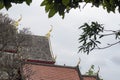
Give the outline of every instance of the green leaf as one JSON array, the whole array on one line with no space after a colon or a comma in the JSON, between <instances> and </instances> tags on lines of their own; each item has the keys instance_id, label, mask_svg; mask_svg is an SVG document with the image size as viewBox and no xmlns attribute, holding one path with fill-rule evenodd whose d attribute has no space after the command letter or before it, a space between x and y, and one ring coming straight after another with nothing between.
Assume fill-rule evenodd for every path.
<instances>
[{"instance_id":1,"label":"green leaf","mask_svg":"<svg viewBox=\"0 0 120 80\"><path fill-rule=\"evenodd\" d=\"M4 6L2 2L0 2L0 8L1 10Z\"/></svg>"},{"instance_id":2,"label":"green leaf","mask_svg":"<svg viewBox=\"0 0 120 80\"><path fill-rule=\"evenodd\" d=\"M26 0L26 4L29 5L31 5L29 4L33 1L31 0Z\"/></svg>"},{"instance_id":3,"label":"green leaf","mask_svg":"<svg viewBox=\"0 0 120 80\"><path fill-rule=\"evenodd\" d=\"M59 5L58 8L58 12L60 16L62 16L63 19L65 15L65 12L66 6L62 5L63 6Z\"/></svg>"},{"instance_id":4,"label":"green leaf","mask_svg":"<svg viewBox=\"0 0 120 80\"><path fill-rule=\"evenodd\" d=\"M53 8L51 9L50 9L48 17L50 18L54 16L55 15L57 11Z\"/></svg>"},{"instance_id":5,"label":"green leaf","mask_svg":"<svg viewBox=\"0 0 120 80\"><path fill-rule=\"evenodd\" d=\"M41 6L45 6L47 3L47 1L45 0L41 3L40 7Z\"/></svg>"},{"instance_id":6,"label":"green leaf","mask_svg":"<svg viewBox=\"0 0 120 80\"><path fill-rule=\"evenodd\" d=\"M99 41L97 41L95 42L101 44L101 42Z\"/></svg>"},{"instance_id":7,"label":"green leaf","mask_svg":"<svg viewBox=\"0 0 120 80\"><path fill-rule=\"evenodd\" d=\"M94 65L91 65L91 69L94 69Z\"/></svg>"},{"instance_id":8,"label":"green leaf","mask_svg":"<svg viewBox=\"0 0 120 80\"><path fill-rule=\"evenodd\" d=\"M45 7L45 11L48 12L50 10L51 6L52 5L47 4Z\"/></svg>"},{"instance_id":9,"label":"green leaf","mask_svg":"<svg viewBox=\"0 0 120 80\"><path fill-rule=\"evenodd\" d=\"M8 9L12 6L10 1L4 1L5 8L8 10Z\"/></svg>"},{"instance_id":10,"label":"green leaf","mask_svg":"<svg viewBox=\"0 0 120 80\"><path fill-rule=\"evenodd\" d=\"M100 35L99 38L105 37L104 36L104 35Z\"/></svg>"},{"instance_id":11,"label":"green leaf","mask_svg":"<svg viewBox=\"0 0 120 80\"><path fill-rule=\"evenodd\" d=\"M67 6L69 4L70 0L62 0L63 5Z\"/></svg>"}]
</instances>

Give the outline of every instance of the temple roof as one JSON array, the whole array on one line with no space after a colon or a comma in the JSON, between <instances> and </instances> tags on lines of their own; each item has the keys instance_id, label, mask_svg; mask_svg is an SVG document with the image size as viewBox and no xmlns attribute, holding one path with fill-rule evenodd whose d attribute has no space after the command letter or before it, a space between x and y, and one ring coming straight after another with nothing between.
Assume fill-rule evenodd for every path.
<instances>
[{"instance_id":1,"label":"temple roof","mask_svg":"<svg viewBox=\"0 0 120 80\"><path fill-rule=\"evenodd\" d=\"M44 36L37 36L33 35L31 38L30 42L28 41L24 42L23 46L26 46L22 48L24 49L22 53L26 53L27 51L28 57L28 59L32 60L36 60L49 61L53 61L54 60L52 55L51 46L48 38ZM24 51L25 49L26 51Z\"/></svg>"},{"instance_id":2,"label":"temple roof","mask_svg":"<svg viewBox=\"0 0 120 80\"><path fill-rule=\"evenodd\" d=\"M21 52L24 56L22 57L29 59L27 60L38 61L53 61L54 63L54 61L51 48L50 42L49 38L48 38L44 36L29 35L18 35L18 44L20 41L19 47L20 45L19 49L20 47L20 54ZM8 44L4 49L4 51L9 52L15 52L16 54L16 43L15 42L12 42L8 43ZM1 43L0 46L1 48ZM23 38L23 42L22 40Z\"/></svg>"},{"instance_id":3,"label":"temple roof","mask_svg":"<svg viewBox=\"0 0 120 80\"><path fill-rule=\"evenodd\" d=\"M28 63L24 65L23 68L23 75L27 78L29 78L29 80L82 80L80 78L80 74L79 70L75 67L63 66L56 65L46 64L42 64L32 63ZM33 75L30 75L31 74Z\"/></svg>"},{"instance_id":4,"label":"temple roof","mask_svg":"<svg viewBox=\"0 0 120 80\"><path fill-rule=\"evenodd\" d=\"M100 80L98 75L82 75L79 69L79 66L73 66L75 67L71 66L64 66L60 65L48 64L35 63L31 62L28 62L24 64L22 68L22 70L23 74L26 79L27 80L29 77L29 80Z\"/></svg>"}]
</instances>

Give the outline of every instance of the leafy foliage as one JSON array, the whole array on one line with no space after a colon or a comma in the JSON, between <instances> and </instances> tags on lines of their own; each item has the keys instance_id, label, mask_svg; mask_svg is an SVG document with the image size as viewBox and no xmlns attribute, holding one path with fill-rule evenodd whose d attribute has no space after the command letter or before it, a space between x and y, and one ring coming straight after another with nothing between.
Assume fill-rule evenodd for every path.
<instances>
[{"instance_id":1,"label":"leafy foliage","mask_svg":"<svg viewBox=\"0 0 120 80\"><path fill-rule=\"evenodd\" d=\"M25 28L22 30L18 31L17 27L12 23L16 22L7 16L9 15L4 14L6 15L4 15L0 13L0 80L22 80L21 74L20 71L22 65L23 59L22 57L24 56L24 57L26 56L22 54L21 51L23 52L24 50L22 48L21 44L26 41L30 40L30 38L23 36L25 35L29 35L32 33L27 29L29 28Z\"/></svg>"},{"instance_id":2,"label":"leafy foliage","mask_svg":"<svg viewBox=\"0 0 120 80\"><path fill-rule=\"evenodd\" d=\"M108 13L112 11L112 12L116 12L115 11L117 8L120 13L120 0L43 0L42 4L41 5L41 6L45 6L45 9L48 14L49 12L49 18L53 16L58 12L60 16L62 16L64 18L66 12L69 13L69 12L72 8L76 9L77 8L81 8L80 2L81 3L87 3L85 5L89 3L93 4L92 5L91 7L96 6L94 7L98 7L102 6L103 8L103 9L107 10ZM53 13L50 12L53 11Z\"/></svg>"},{"instance_id":3,"label":"leafy foliage","mask_svg":"<svg viewBox=\"0 0 120 80\"><path fill-rule=\"evenodd\" d=\"M45 11L50 13L48 15L49 18L54 16L58 11L59 15L62 15L64 18L64 13L66 8L65 4L66 6L68 4L69 0L44 0L41 4L41 6L45 6ZM64 5L63 3L64 1Z\"/></svg>"},{"instance_id":4,"label":"leafy foliage","mask_svg":"<svg viewBox=\"0 0 120 80\"><path fill-rule=\"evenodd\" d=\"M105 49L117 44L120 43L120 30L112 31L114 30L105 30L103 24L99 24L98 22L91 22L90 26L88 23L84 23L83 25L78 28L81 30L82 30L82 32L79 39L79 43L81 44L79 47L79 53L81 51L85 53L89 54L89 52L95 49ZM113 35L116 37L111 37L115 39L115 40L119 40L117 42L108 44L104 47L100 47L98 46L102 43L99 41L101 38L105 38L107 36L111 36L109 35Z\"/></svg>"},{"instance_id":5,"label":"leafy foliage","mask_svg":"<svg viewBox=\"0 0 120 80\"><path fill-rule=\"evenodd\" d=\"M98 66L99 70L96 72L95 71L95 67L96 66L92 65L91 66L88 71L88 72L85 73L85 75L93 76L97 75L98 76L100 69ZM100 80L104 80L103 79L99 77Z\"/></svg>"},{"instance_id":6,"label":"leafy foliage","mask_svg":"<svg viewBox=\"0 0 120 80\"><path fill-rule=\"evenodd\" d=\"M49 18L52 17L58 12L61 17L62 15L62 18L64 18L66 11L68 13L71 8L77 8L79 5L78 6L79 2L82 2L82 0L81 1L79 0L44 0L41 4L41 6L45 6L45 8L46 12L50 13L48 15ZM54 11L54 13L51 13L51 11ZM52 16L49 15L53 14L52 15ZM46 10L46 8L47 8L47 9Z\"/></svg>"},{"instance_id":7,"label":"leafy foliage","mask_svg":"<svg viewBox=\"0 0 120 80\"><path fill-rule=\"evenodd\" d=\"M49 18L52 17L57 13L64 18L66 12L68 13L72 8L76 9L77 8L81 8L80 2L81 3L86 3L86 4L90 3L93 5L90 7L96 6L94 7L98 7L102 6L103 8L104 9L108 11L106 12L115 12L116 8L120 13L120 0L43 0L41 4L41 6L45 6L45 10L48 14L49 12L48 16ZM0 0L0 8L1 10L4 6L6 9L10 9L8 8L12 7L12 3L20 4L24 2L26 2L27 5L31 5L29 4L33 1L31 0Z\"/></svg>"},{"instance_id":8,"label":"leafy foliage","mask_svg":"<svg viewBox=\"0 0 120 80\"><path fill-rule=\"evenodd\" d=\"M80 34L79 43L82 43L80 47L79 46L79 51L87 52L88 55L89 53L89 52L93 50L93 49L97 47L97 44L101 44L101 42L96 39L103 37L98 34L101 32L103 32L103 28L104 29L102 25L103 24L99 24L96 22L91 22L91 25L90 25L87 23L86 23L79 28L80 29L82 29L83 30L81 36Z\"/></svg>"},{"instance_id":9,"label":"leafy foliage","mask_svg":"<svg viewBox=\"0 0 120 80\"><path fill-rule=\"evenodd\" d=\"M20 3L26 2L27 5L31 5L29 4L33 1L31 0L0 0L0 8L1 10L4 6L6 9L10 9L8 8L12 7L12 3L16 3L17 5L17 3L22 4Z\"/></svg>"},{"instance_id":10,"label":"leafy foliage","mask_svg":"<svg viewBox=\"0 0 120 80\"><path fill-rule=\"evenodd\" d=\"M93 75L97 75L96 74L94 70L94 65L91 65L90 69L89 69L87 73L86 71L86 75L91 75L89 76Z\"/></svg>"},{"instance_id":11,"label":"leafy foliage","mask_svg":"<svg viewBox=\"0 0 120 80\"><path fill-rule=\"evenodd\" d=\"M5 77L6 79L7 80L13 80L18 79L18 78L20 75L17 70L19 68L21 68L17 66L20 65L20 58L17 58L19 57L15 55L17 54L11 54L11 55L4 52L8 46L9 44L10 46L11 42L15 42L14 43L16 42L17 29L12 23L15 21L11 19L7 16L9 15L4 14L6 15L0 14L0 80L4 80ZM6 76L3 75L7 74L6 75ZM17 45L16 46L17 48Z\"/></svg>"}]
</instances>

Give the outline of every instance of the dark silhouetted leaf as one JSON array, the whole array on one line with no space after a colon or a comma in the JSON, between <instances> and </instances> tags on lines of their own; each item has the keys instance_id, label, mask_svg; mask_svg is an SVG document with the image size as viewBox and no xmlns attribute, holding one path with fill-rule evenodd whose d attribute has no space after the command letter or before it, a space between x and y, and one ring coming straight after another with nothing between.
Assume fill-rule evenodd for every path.
<instances>
[{"instance_id":1,"label":"dark silhouetted leaf","mask_svg":"<svg viewBox=\"0 0 120 80\"><path fill-rule=\"evenodd\" d=\"M31 5L29 4L33 1L31 0L26 0L26 4L29 5Z\"/></svg>"},{"instance_id":2,"label":"dark silhouetted leaf","mask_svg":"<svg viewBox=\"0 0 120 80\"><path fill-rule=\"evenodd\" d=\"M62 0L63 5L67 6L69 4L70 0Z\"/></svg>"}]
</instances>

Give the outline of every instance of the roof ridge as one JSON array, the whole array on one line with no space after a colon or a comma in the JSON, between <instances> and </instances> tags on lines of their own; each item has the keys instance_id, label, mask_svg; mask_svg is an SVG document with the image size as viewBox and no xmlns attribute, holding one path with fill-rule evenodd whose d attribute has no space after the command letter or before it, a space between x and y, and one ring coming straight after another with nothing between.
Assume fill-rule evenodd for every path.
<instances>
[{"instance_id":1,"label":"roof ridge","mask_svg":"<svg viewBox=\"0 0 120 80\"><path fill-rule=\"evenodd\" d=\"M28 64L39 65L52 67L56 67L67 68L76 69L76 66L67 66L61 65L49 64L40 63L34 62L24 62L24 64ZM45 61L48 62L50 61Z\"/></svg>"}]
</instances>

